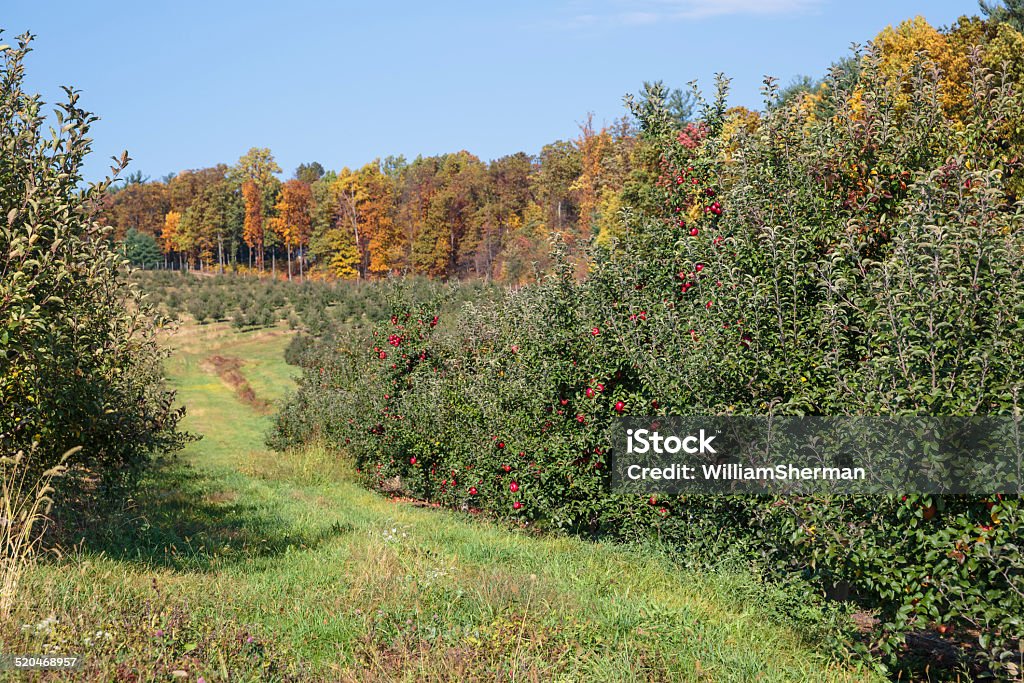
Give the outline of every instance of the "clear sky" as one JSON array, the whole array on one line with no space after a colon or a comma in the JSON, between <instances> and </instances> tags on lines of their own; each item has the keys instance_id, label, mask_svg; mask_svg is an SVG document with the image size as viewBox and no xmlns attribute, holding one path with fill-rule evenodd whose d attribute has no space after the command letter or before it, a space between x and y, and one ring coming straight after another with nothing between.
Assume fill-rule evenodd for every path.
<instances>
[{"instance_id":1,"label":"clear sky","mask_svg":"<svg viewBox=\"0 0 1024 683\"><path fill-rule=\"evenodd\" d=\"M921 14L936 26L950 25L960 15L978 13L976 0L528 0L521 2L376 2L191 0L123 2L73 2L69 0L4 0L0 12L5 43L27 29L38 35L27 64L29 86L52 102L64 83L83 90L81 105L102 117L93 129L95 144L87 175L98 177L110 156L127 148L134 161L130 168L155 178L177 170L233 162L251 146L270 147L288 176L299 162L317 160L330 169L359 165L388 154L426 155L466 149L486 160L518 151L536 153L548 141L574 137L589 111L600 124L625 114L621 97L651 79L679 87L696 78L709 89L714 72L723 71L733 79L732 103L759 107L761 78L771 73L785 84L799 74L819 75L854 42L864 43L885 26Z\"/></svg>"}]
</instances>

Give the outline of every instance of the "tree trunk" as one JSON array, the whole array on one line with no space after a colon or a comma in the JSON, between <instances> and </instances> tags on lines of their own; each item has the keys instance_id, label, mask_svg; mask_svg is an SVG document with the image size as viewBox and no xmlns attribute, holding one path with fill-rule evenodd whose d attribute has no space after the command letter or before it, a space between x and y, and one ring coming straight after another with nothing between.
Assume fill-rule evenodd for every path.
<instances>
[{"instance_id":1,"label":"tree trunk","mask_svg":"<svg viewBox=\"0 0 1024 683\"><path fill-rule=\"evenodd\" d=\"M360 239L358 212L356 205L354 196L348 195L346 197L350 220L353 230L355 245L357 251L358 261L356 269L357 271L357 281L361 279L365 274L366 267L365 262L365 256Z\"/></svg>"},{"instance_id":2,"label":"tree trunk","mask_svg":"<svg viewBox=\"0 0 1024 683\"><path fill-rule=\"evenodd\" d=\"M287 278L290 283L292 280L292 250L291 245L287 245L286 249L287 255Z\"/></svg>"},{"instance_id":3,"label":"tree trunk","mask_svg":"<svg viewBox=\"0 0 1024 683\"><path fill-rule=\"evenodd\" d=\"M364 273L364 254L361 246L357 220L353 216L353 223L354 237L358 258L357 275L357 279L361 279Z\"/></svg>"}]
</instances>

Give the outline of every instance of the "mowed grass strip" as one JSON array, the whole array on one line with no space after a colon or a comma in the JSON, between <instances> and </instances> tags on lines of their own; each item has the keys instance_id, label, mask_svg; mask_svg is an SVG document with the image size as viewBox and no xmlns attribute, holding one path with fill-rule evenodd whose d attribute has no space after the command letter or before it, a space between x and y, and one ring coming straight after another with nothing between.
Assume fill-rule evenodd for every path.
<instances>
[{"instance_id":1,"label":"mowed grass strip","mask_svg":"<svg viewBox=\"0 0 1024 683\"><path fill-rule=\"evenodd\" d=\"M510 530L478 517L394 502L354 484L340 455L317 446L289 454L270 453L262 444L270 419L238 401L232 388L202 368L212 353L245 359L242 372L259 397L277 401L287 393L294 371L281 358L289 337L283 329L236 333L225 325L185 326L174 339L177 351L168 364L169 376L189 410L186 427L205 436L183 454L155 469L127 513L61 560L42 563L29 574L19 623L3 628L4 651L37 651L47 644L84 657L86 667L74 673L36 674L38 680L181 680L508 681L872 681L867 672L831 660L793 628L772 618L756 599L758 587L743 574L684 572L655 551Z\"/></svg>"}]
</instances>

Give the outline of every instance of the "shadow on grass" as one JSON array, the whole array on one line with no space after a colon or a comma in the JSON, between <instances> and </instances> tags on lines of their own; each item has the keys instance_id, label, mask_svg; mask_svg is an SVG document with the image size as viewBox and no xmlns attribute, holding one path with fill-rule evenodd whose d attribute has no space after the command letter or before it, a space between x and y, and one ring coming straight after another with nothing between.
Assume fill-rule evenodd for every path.
<instances>
[{"instance_id":1,"label":"shadow on grass","mask_svg":"<svg viewBox=\"0 0 1024 683\"><path fill-rule=\"evenodd\" d=\"M74 547L85 554L102 554L115 560L139 563L150 567L189 571L210 571L257 558L272 557L298 550L315 549L331 539L350 533L353 527L336 523L330 526L295 528L279 515L274 501L264 503L223 487L225 482L210 471L197 469L180 461L165 461L154 466L133 495L57 511L57 518L64 520L56 535L63 548Z\"/></svg>"}]
</instances>

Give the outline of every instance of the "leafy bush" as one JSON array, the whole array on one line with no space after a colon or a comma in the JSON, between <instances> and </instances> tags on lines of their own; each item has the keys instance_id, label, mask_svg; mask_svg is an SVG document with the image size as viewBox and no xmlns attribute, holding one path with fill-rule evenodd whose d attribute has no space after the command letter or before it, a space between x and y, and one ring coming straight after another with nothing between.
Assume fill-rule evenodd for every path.
<instances>
[{"instance_id":1,"label":"leafy bush","mask_svg":"<svg viewBox=\"0 0 1024 683\"><path fill-rule=\"evenodd\" d=\"M25 452L25 466L38 473L56 465L65 452L80 446L67 463L74 473L86 474L107 486L131 482L152 454L176 449L184 439L175 429L183 411L173 408L173 395L162 382L161 353L154 338L159 322L122 275L123 259L109 241L110 230L89 220L89 206L105 192L109 181L81 189L81 165L90 148L88 131L95 118L78 107L78 93L66 87L67 99L52 112L58 131L45 138L48 125L39 97L23 91L24 65L31 37L27 34L17 39L17 46L0 46L0 309L0 451L11 454Z\"/></svg>"}]
</instances>

